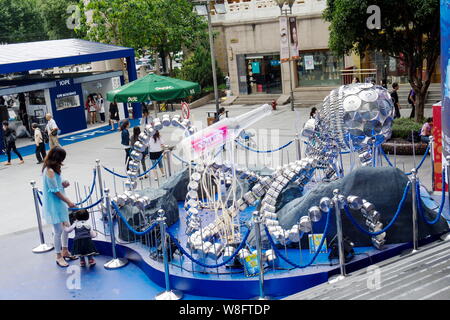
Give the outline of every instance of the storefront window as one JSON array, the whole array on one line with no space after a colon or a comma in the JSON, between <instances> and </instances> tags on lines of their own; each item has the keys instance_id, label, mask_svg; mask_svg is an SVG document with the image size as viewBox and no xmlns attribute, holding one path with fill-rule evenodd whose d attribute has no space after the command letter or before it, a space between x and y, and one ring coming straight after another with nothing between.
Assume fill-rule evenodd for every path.
<instances>
[{"instance_id":1,"label":"storefront window","mask_svg":"<svg viewBox=\"0 0 450 320\"><path fill-rule=\"evenodd\" d=\"M263 93L281 93L281 68L279 55L264 55L258 56L254 55L250 55L246 57L247 80L248 90L248 94Z\"/></svg>"},{"instance_id":2,"label":"storefront window","mask_svg":"<svg viewBox=\"0 0 450 320\"><path fill-rule=\"evenodd\" d=\"M297 62L298 80L299 86L337 86L341 84L341 71L343 68L343 59L332 55L330 51L312 51L310 52L300 52L300 57Z\"/></svg>"}]
</instances>

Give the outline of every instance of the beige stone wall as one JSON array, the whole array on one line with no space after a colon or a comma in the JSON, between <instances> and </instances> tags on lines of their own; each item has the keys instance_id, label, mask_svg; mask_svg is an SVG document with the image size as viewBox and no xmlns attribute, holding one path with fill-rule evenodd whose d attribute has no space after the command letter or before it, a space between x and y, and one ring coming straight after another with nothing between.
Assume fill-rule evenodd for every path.
<instances>
[{"instance_id":1,"label":"beige stone wall","mask_svg":"<svg viewBox=\"0 0 450 320\"><path fill-rule=\"evenodd\" d=\"M215 23L215 29L224 34L223 39L224 43L216 44L217 51L222 50L224 54L216 52L216 56L220 67L227 63L231 81L231 89L234 95L239 94L236 54L278 54L280 49L279 26L279 18L263 19L251 22ZM329 33L328 28L329 24L324 21L319 14L314 15L305 15L297 16L297 22L300 50L308 50L327 49L328 45ZM282 80L283 92L286 94L290 92L289 67L287 62L282 65ZM292 74L295 89L296 83L297 72L295 72L295 65L293 62L292 67Z\"/></svg>"}]
</instances>

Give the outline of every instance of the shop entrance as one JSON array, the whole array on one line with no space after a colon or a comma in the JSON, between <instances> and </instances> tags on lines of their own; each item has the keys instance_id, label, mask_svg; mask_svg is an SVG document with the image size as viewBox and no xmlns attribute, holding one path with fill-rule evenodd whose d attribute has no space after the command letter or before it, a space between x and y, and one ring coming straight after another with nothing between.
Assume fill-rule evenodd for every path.
<instances>
[{"instance_id":1,"label":"shop entrance","mask_svg":"<svg viewBox=\"0 0 450 320\"><path fill-rule=\"evenodd\" d=\"M272 93L277 94L282 92L281 79L281 67L279 55L272 54L274 55L247 55L246 57L247 81L248 93L251 94Z\"/></svg>"}]
</instances>

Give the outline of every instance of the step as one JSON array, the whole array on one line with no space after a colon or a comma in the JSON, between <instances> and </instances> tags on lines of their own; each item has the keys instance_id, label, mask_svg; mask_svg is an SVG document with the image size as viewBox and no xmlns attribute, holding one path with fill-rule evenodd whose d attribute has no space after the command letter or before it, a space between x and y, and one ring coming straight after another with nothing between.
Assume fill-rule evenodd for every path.
<instances>
[{"instance_id":1,"label":"step","mask_svg":"<svg viewBox=\"0 0 450 320\"><path fill-rule=\"evenodd\" d=\"M449 277L450 271L447 267L449 263L450 242L436 242L424 246L415 254L405 254L377 263L375 270L378 271L380 286L369 286L369 284L374 285L375 273L368 270L361 270L354 273L342 280L332 284L326 283L285 298L289 300L330 300L369 299L382 300L391 299L395 300L406 299L447 299L450 293L450 287L445 279Z\"/></svg>"}]
</instances>

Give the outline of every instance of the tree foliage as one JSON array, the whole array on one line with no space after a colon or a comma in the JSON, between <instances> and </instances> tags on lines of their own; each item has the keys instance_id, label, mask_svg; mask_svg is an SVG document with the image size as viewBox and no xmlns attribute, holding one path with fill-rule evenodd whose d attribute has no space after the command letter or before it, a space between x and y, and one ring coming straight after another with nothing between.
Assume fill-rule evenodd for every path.
<instances>
[{"instance_id":1,"label":"tree foliage","mask_svg":"<svg viewBox=\"0 0 450 320\"><path fill-rule=\"evenodd\" d=\"M67 25L67 20L71 18L71 14L68 10L69 6L73 5L78 7L79 1L75 0L38 0L38 7L41 14L43 18L45 30L47 34L48 39L58 39L75 38L78 36L74 29L69 28Z\"/></svg>"},{"instance_id":2,"label":"tree foliage","mask_svg":"<svg viewBox=\"0 0 450 320\"><path fill-rule=\"evenodd\" d=\"M152 50L156 52L161 52L165 55L180 51L184 48L194 48L199 36L206 31L206 26L204 21L194 13L192 4L186 0L112 0L108 1L102 0L91 0L85 9L92 12L92 21L85 21L83 26L88 38L97 41L132 47L139 52L143 50Z\"/></svg>"},{"instance_id":3,"label":"tree foliage","mask_svg":"<svg viewBox=\"0 0 450 320\"><path fill-rule=\"evenodd\" d=\"M416 111L416 120L422 119L424 115L424 107L425 99L440 52L440 33L439 0L404 0L400 1L384 0L327 0L327 7L324 13L324 19L330 22L330 33L329 46L336 53L341 55L353 52L362 55L369 51L380 51L392 57L403 60L408 69L409 80L412 87L417 94L418 101ZM381 10L381 30L367 28L367 22L371 14L367 12L367 8L372 5L377 5ZM422 70L426 71L423 77Z\"/></svg>"},{"instance_id":4,"label":"tree foliage","mask_svg":"<svg viewBox=\"0 0 450 320\"><path fill-rule=\"evenodd\" d=\"M196 47L184 60L183 63L182 68L175 73L176 76L182 79L199 83L202 88L205 88L213 84L212 65L210 49L209 44L209 40L207 34L201 38ZM224 79L223 75L221 71L216 65L216 72L218 83L223 83Z\"/></svg>"},{"instance_id":5,"label":"tree foliage","mask_svg":"<svg viewBox=\"0 0 450 320\"><path fill-rule=\"evenodd\" d=\"M0 0L0 43L13 43L35 41L47 39L44 27L44 22L38 8L36 0Z\"/></svg>"}]
</instances>

